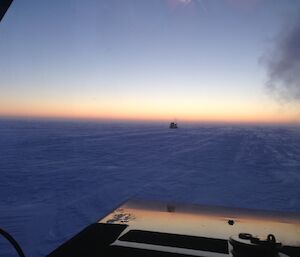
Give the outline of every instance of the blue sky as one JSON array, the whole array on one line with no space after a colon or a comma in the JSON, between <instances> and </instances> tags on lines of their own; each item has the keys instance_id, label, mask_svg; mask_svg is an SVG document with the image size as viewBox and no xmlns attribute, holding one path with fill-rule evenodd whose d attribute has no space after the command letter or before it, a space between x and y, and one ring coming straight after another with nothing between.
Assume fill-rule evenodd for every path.
<instances>
[{"instance_id":1,"label":"blue sky","mask_svg":"<svg viewBox=\"0 0 300 257\"><path fill-rule=\"evenodd\" d=\"M273 46L275 38L289 14L299 10L300 2L296 1L264 0L133 0L97 0L82 1L76 0L53 1L22 0L14 2L0 26L0 91L0 116L35 116L132 119L171 119L175 117L182 120L267 121L296 121L299 117L299 102L281 104L269 94L264 85L267 79L265 69L259 60Z\"/></svg>"}]
</instances>

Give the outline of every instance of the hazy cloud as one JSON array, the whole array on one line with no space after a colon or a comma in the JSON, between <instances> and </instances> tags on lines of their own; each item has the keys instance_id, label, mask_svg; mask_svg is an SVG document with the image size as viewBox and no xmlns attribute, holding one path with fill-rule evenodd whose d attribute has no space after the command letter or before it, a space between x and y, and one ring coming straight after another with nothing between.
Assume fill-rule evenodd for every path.
<instances>
[{"instance_id":1,"label":"hazy cloud","mask_svg":"<svg viewBox=\"0 0 300 257\"><path fill-rule=\"evenodd\" d=\"M267 89L282 100L289 101L300 101L300 16L298 15L292 18L287 22L285 24L274 42L272 50L262 58L262 60L267 69L268 79L266 83Z\"/></svg>"},{"instance_id":2,"label":"hazy cloud","mask_svg":"<svg viewBox=\"0 0 300 257\"><path fill-rule=\"evenodd\" d=\"M192 0L179 0L177 1L184 4L188 4L192 2Z\"/></svg>"},{"instance_id":3,"label":"hazy cloud","mask_svg":"<svg viewBox=\"0 0 300 257\"><path fill-rule=\"evenodd\" d=\"M200 5L203 10L206 11L207 11L205 6L204 4L204 0L167 0L167 2L168 2L170 6L174 7L178 7L195 6L193 7Z\"/></svg>"}]
</instances>

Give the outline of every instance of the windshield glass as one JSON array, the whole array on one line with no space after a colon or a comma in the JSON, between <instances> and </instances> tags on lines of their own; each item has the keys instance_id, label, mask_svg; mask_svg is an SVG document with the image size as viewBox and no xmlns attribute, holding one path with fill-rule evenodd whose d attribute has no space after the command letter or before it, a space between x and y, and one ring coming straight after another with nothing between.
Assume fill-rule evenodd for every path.
<instances>
[{"instance_id":1,"label":"windshield glass","mask_svg":"<svg viewBox=\"0 0 300 257\"><path fill-rule=\"evenodd\" d=\"M300 212L300 84L300 21L299 17L300 1L226 0L85 0L43 1L28 0L13 2L0 24L0 226L12 232L29 256L44 256L78 231L106 214L126 199L133 198L289 212ZM14 252L0 238L0 256L14 256Z\"/></svg>"}]
</instances>

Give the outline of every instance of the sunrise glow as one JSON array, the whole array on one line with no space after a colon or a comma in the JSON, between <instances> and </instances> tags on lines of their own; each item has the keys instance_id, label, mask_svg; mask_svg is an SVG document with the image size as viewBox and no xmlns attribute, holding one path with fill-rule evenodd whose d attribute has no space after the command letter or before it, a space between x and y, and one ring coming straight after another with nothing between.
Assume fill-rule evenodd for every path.
<instances>
[{"instance_id":1,"label":"sunrise glow","mask_svg":"<svg viewBox=\"0 0 300 257\"><path fill-rule=\"evenodd\" d=\"M28 117L133 120L172 120L216 122L233 122L294 123L300 121L300 104L297 98L298 90L294 84L286 85L280 81L281 86L277 92L273 84L278 82L270 80L268 71L262 62L263 55L275 46L268 43L267 38L279 34L281 23L278 17L283 10L292 10L291 6L283 4L270 6L262 1L226 1L216 4L212 1L198 0L164 0L155 2L149 1L137 4L125 1L121 4L105 3L96 3L89 7L66 5L64 10L58 13L55 22L45 5L37 4L36 8L40 10L27 18L21 5L13 6L0 27L0 74L1 78L0 117ZM268 89L267 83L273 83Z\"/></svg>"}]
</instances>

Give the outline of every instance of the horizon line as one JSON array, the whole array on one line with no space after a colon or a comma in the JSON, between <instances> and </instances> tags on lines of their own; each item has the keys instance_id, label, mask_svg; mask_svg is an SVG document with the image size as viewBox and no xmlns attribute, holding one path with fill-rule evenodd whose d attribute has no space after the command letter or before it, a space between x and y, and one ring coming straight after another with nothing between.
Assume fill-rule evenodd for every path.
<instances>
[{"instance_id":1,"label":"horizon line","mask_svg":"<svg viewBox=\"0 0 300 257\"><path fill-rule=\"evenodd\" d=\"M217 124L254 124L277 125L300 125L300 121L288 121L284 120L278 121L264 120L266 121L256 120L243 120L209 119L191 119L177 118L173 119L161 118L129 118L113 117L109 118L105 117L83 117L61 116L54 116L24 115L0 115L0 119L17 120L38 120L61 121L71 121L102 122L138 122L136 123L143 122L147 123L151 122L155 123L162 122L170 122L174 121L186 123L194 123Z\"/></svg>"}]
</instances>

